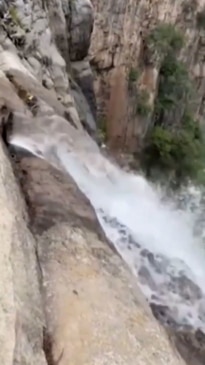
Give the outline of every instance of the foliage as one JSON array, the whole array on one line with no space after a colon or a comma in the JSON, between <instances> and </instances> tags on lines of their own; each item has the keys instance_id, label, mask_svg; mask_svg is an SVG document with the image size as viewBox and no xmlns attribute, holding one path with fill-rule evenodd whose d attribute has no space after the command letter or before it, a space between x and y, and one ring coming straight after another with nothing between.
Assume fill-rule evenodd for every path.
<instances>
[{"instance_id":1,"label":"foliage","mask_svg":"<svg viewBox=\"0 0 205 365\"><path fill-rule=\"evenodd\" d=\"M147 91L145 90L141 90L141 91L137 96L136 113L141 116L143 117L147 117L151 112L151 108L149 104L149 95Z\"/></svg>"},{"instance_id":2,"label":"foliage","mask_svg":"<svg viewBox=\"0 0 205 365\"><path fill-rule=\"evenodd\" d=\"M149 35L147 39L148 45L152 46L161 56L166 56L168 53L173 52L178 52L182 47L184 43L184 38L180 31L176 29L174 25L165 23L162 23L153 30Z\"/></svg>"},{"instance_id":3,"label":"foliage","mask_svg":"<svg viewBox=\"0 0 205 365\"><path fill-rule=\"evenodd\" d=\"M137 81L139 76L139 74L138 70L132 67L132 69L131 67L129 71L128 80L129 84Z\"/></svg>"},{"instance_id":4,"label":"foliage","mask_svg":"<svg viewBox=\"0 0 205 365\"><path fill-rule=\"evenodd\" d=\"M105 143L107 140L107 125L106 118L102 116L101 117L100 119L99 117L98 124L98 136L100 140L100 141Z\"/></svg>"},{"instance_id":5,"label":"foliage","mask_svg":"<svg viewBox=\"0 0 205 365\"><path fill-rule=\"evenodd\" d=\"M134 68L130 68L128 78L128 88L132 95L134 95L135 99L134 111L134 115L138 114L142 117L146 117L150 114L151 110L149 103L149 95L147 91L145 90L139 90L136 83L139 77L139 72L138 70Z\"/></svg>"},{"instance_id":6,"label":"foliage","mask_svg":"<svg viewBox=\"0 0 205 365\"><path fill-rule=\"evenodd\" d=\"M147 168L157 168L165 172L170 172L174 173L175 179L179 184L188 178L199 180L202 176L200 173L203 169L205 153L204 139L200 128L198 122L191 117L188 113L184 113L182 125L177 129L167 129L162 126L155 126L150 134L149 139L144 151L144 162Z\"/></svg>"},{"instance_id":7,"label":"foliage","mask_svg":"<svg viewBox=\"0 0 205 365\"><path fill-rule=\"evenodd\" d=\"M192 90L188 72L186 66L173 55L169 55L164 58L161 66L159 76L159 83L158 94L156 99L155 112L155 122L160 123L160 121L163 117L165 111L170 111L178 107L181 102L181 106L187 102L191 95Z\"/></svg>"},{"instance_id":8,"label":"foliage","mask_svg":"<svg viewBox=\"0 0 205 365\"><path fill-rule=\"evenodd\" d=\"M9 9L9 14L14 24L22 28L23 28L23 25L19 17L16 7L12 6Z\"/></svg>"},{"instance_id":9,"label":"foliage","mask_svg":"<svg viewBox=\"0 0 205 365\"><path fill-rule=\"evenodd\" d=\"M196 17L197 23L198 28L201 29L205 29L205 8L200 12L198 12Z\"/></svg>"},{"instance_id":10,"label":"foliage","mask_svg":"<svg viewBox=\"0 0 205 365\"><path fill-rule=\"evenodd\" d=\"M185 68L183 71L183 65L179 63L175 63L175 58L171 56L175 52L179 51L183 45L184 41L183 37L180 31L178 30L171 24L162 23L154 29L149 35L146 40L149 48L155 52L157 50L161 57L163 61L163 66L161 69L161 73L162 79L168 79L168 74L170 74L168 87L174 89L175 87L175 81L173 78L177 79L179 75L185 79L186 77L185 72ZM138 78L138 72L132 68L129 73L129 83L128 85L131 90L136 92L136 106L135 110L137 114L143 117L148 117L151 113L151 108L149 104L149 96L146 91L142 91L138 92L136 88L133 89L133 84ZM167 104L172 103L174 99L174 90L171 94L168 90L164 96L165 83L161 83L160 86L161 87L159 100L158 100L156 109L161 113L161 109ZM180 87L184 87L185 83L181 83ZM179 89L179 93L184 93ZM176 94L176 99L178 96Z\"/></svg>"},{"instance_id":11,"label":"foliage","mask_svg":"<svg viewBox=\"0 0 205 365\"><path fill-rule=\"evenodd\" d=\"M184 43L183 35L171 24L162 24L156 27L148 37L148 41L154 52L156 49L160 56L158 92L156 96L151 130L146 138L145 145L142 155L142 162L148 173L160 171L172 176L177 184L179 184L190 178L201 182L205 180L205 172L203 166L205 158L205 143L202 131L198 122L193 118L192 109L194 98L193 88L186 65L178 59L177 55ZM205 11L203 16L198 14L198 20L202 26L205 21Z\"/></svg>"}]
</instances>

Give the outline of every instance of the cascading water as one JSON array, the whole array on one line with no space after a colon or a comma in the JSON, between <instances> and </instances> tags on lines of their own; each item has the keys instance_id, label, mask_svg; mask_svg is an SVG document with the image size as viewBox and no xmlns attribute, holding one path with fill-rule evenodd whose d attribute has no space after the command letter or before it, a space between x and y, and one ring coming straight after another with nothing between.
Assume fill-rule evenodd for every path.
<instances>
[{"instance_id":1,"label":"cascading water","mask_svg":"<svg viewBox=\"0 0 205 365\"><path fill-rule=\"evenodd\" d=\"M166 312L166 317L169 321L169 325L173 323L184 326L188 325L205 330L205 296L203 288L205 281L205 250L201 238L194 234L196 222L196 212L191 209L177 208L176 204L165 199L160 188L152 185L142 176L125 172L105 158L92 140L87 136L77 131L68 132L66 136L59 127L57 132L47 125L45 133L41 131L33 133L21 129L10 136L10 144L26 149L38 156L47 160L70 174L91 202L96 211L99 221L107 236L112 242L122 257L128 264L137 278L142 290L148 301L164 307Z\"/></svg>"}]
</instances>

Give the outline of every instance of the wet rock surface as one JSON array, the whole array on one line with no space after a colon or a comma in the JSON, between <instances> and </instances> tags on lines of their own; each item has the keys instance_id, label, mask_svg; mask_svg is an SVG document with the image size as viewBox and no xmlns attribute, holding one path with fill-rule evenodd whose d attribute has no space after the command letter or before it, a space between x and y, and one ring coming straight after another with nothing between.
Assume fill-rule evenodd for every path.
<instances>
[{"instance_id":1,"label":"wet rock surface","mask_svg":"<svg viewBox=\"0 0 205 365\"><path fill-rule=\"evenodd\" d=\"M15 106L9 111L7 123L2 123L2 131L8 149L6 158L2 152L2 169L7 162L10 166L9 155L16 178L11 198L15 197L19 184L27 213L25 220L19 199L14 208L18 216L18 229L25 226L32 240L25 257L18 258L18 264L15 268L15 281L10 283L11 291L13 285L17 285L20 304L25 289L27 294L27 281L21 282L21 270L32 263L27 259L31 249L34 254L31 258L36 271L31 270L32 280L24 305L19 309L17 304L13 305L12 310L8 317L10 324L9 331L3 334L3 346L12 353L11 343L15 348L16 363L35 364L42 364L46 361L51 364L67 365L68 361L77 364L107 364L108 360L114 364L136 364L136 360L146 365L150 362L165 365L168 361L174 365L183 363L179 356L173 350L163 331L154 320L145 300L137 286L136 281L105 237L92 207L70 176L61 171L62 167L57 158L55 145L50 147L46 154L51 164L40 158L33 156L22 148L8 145L9 138L12 133L24 137L33 135L33 142L55 125L60 134L60 138L75 138L77 129L56 113L56 109L41 99L42 93L36 99L37 110L33 114L31 105L26 103L27 99L20 99L21 112L14 112ZM10 333L14 328L14 323L18 323L16 336L12 343ZM35 306L39 307L39 321L33 325L32 335L30 328L37 318ZM6 350L1 364L10 364ZM15 179L11 171L6 187L11 189L9 183ZM10 321L18 308L18 322ZM8 266L4 255L1 270ZM35 290L34 283L38 286L38 291L29 295L30 291ZM6 315L0 305L0 317ZM9 244L2 236L2 246ZM40 303L34 301L33 295L40 299ZM35 150L37 154L42 157L42 151ZM18 252L22 253L22 247L18 245ZM25 272L25 280L30 280ZM113 219L112 226L117 223ZM9 193L6 198L9 202ZM56 144L57 134L54 138ZM57 168L51 167L53 163ZM11 105L7 102L7 108Z\"/></svg>"},{"instance_id":2,"label":"wet rock surface","mask_svg":"<svg viewBox=\"0 0 205 365\"><path fill-rule=\"evenodd\" d=\"M65 267L69 266L66 256L67 244L67 237L63 236L61 243L55 238L52 248L48 242L52 242L52 236L47 237L47 232L53 231L53 227L65 226L75 232L83 226L85 231L95 235L96 239L108 246L108 252L102 247L97 246L88 247L94 260L99 260L101 269L110 277L123 278L120 273L121 261L116 253L116 250L110 250L110 245L98 223L94 212L87 200L79 190L70 176L60 172L62 168L57 157L56 143L65 142L69 136L69 143L75 143L77 129L56 114L55 109L47 105L38 95L37 102L37 112L28 116L23 114L23 110L19 113L13 112L12 126L5 135L9 134L20 135L22 139L32 135L34 145L38 148L35 153L42 157L43 155L42 145L38 145L39 137L43 138L49 127L56 131L53 142L46 152L46 156L50 162L56 166L58 170L51 166L45 161L15 147L9 148L14 164L14 170L22 189L29 211L29 222L31 230L38 240L45 236L45 248L46 252L42 251L41 243L37 252L38 261L41 269L41 277L43 273L44 263L48 261L49 272L45 277L45 287L50 281L50 289L45 294L48 311L48 337L52 339L52 343L64 341L67 343L67 335L56 334L53 328L58 323L63 332L67 331L58 315L50 317L55 310L50 309L50 296L54 295L54 309L58 300L53 290L56 277L54 271L52 284L50 280L50 271L53 266L53 258L58 257L59 263L55 266L59 276L57 282L61 281L61 277L65 276L60 264L66 260ZM166 303L168 286L170 279L170 273L173 274L168 261L161 255L156 255L142 248L133 235L126 227L118 222L116 218L109 217L101 211L97 212L116 233L116 226L119 233L119 246L122 250L128 248L132 255L141 287L146 294L148 289L156 294L155 302L160 305ZM169 307L163 318L181 318L175 307ZM55 354L55 359L61 358L62 353L57 346L57 350L53 350ZM74 243L70 252L71 258L73 252L80 256ZM67 292L67 278L61 289L63 293ZM46 255L50 248L52 265ZM165 281L157 281L163 276L159 273L159 265ZM63 247L63 251L59 254L56 245ZM113 260L120 260L117 264L113 264ZM108 284L113 288L112 279ZM65 294L60 294L63 302ZM66 362L67 356L61 360ZM80 292L75 286L74 291ZM116 295L119 299L119 294L116 290ZM31 111L27 105L27 112ZM61 233L60 227L57 236ZM46 128L41 122L45 122ZM78 261L77 267L81 266ZM61 301L58 305L62 307ZM130 286L127 281L127 288ZM74 241L80 239L76 237ZM143 306L148 305L143 302ZM158 273L159 277L154 276ZM42 265L40 260L42 256Z\"/></svg>"},{"instance_id":3,"label":"wet rock surface","mask_svg":"<svg viewBox=\"0 0 205 365\"><path fill-rule=\"evenodd\" d=\"M12 166L26 201L29 217L28 224L36 242L36 259L39 269L40 285L45 317L41 324L43 337L39 338L48 364L55 364L66 365L71 361L75 364L106 364L110 362L117 365L142 363L148 365L151 360L153 364L167 365L167 361L172 365L180 365L184 363L171 347L165 334L152 317L149 308L137 286L134 278L114 250L110 248L89 202L79 190L70 176L52 167L45 161L33 156L24 150L17 148L8 149L12 159ZM23 353L28 359L26 363L34 363L32 355L28 356L27 347L23 347ZM25 224L21 220L20 205L18 210L19 224ZM18 354L20 360L22 355L19 347Z\"/></svg>"},{"instance_id":4,"label":"wet rock surface","mask_svg":"<svg viewBox=\"0 0 205 365\"><path fill-rule=\"evenodd\" d=\"M173 342L178 350L182 355L187 363L187 364L191 364L198 365L204 364L205 358L205 335L203 331L198 330L194 332L190 331L186 331L186 329L185 329L173 335L171 332L170 337Z\"/></svg>"},{"instance_id":5,"label":"wet rock surface","mask_svg":"<svg viewBox=\"0 0 205 365\"><path fill-rule=\"evenodd\" d=\"M88 364L142 365L183 365L183 361L170 344L164 331L154 319L134 277L105 236L90 202L80 191L71 177L63 172L56 155L56 148L52 143L49 150L50 164L44 160L42 151L37 149L35 138L48 136L54 142L60 144L68 140L72 147L77 142L76 133L84 133L83 127L94 133L96 108L93 90L93 78L87 56L93 24L93 10L90 0L65 1L55 0L46 1L16 0L11 2L1 0L0 5L1 29L0 38L0 127L6 146L0 140L0 204L1 208L0 225L1 240L0 263L0 364L5 365L47 365ZM119 248L131 252L139 282L145 293L152 290L152 309L154 314L163 325L169 324L179 316L175 306L166 306L163 301L168 291L174 295L182 295L190 306L203 295L191 279L181 273L174 281L170 279L169 263L166 258L143 249L132 234L114 218L103 216L103 212L98 213L111 228L119 230ZM198 330L194 336L185 323L182 331L175 323L171 327L177 347L191 365L204 364L203 333ZM10 148L7 132L3 132L6 117L3 111L5 107L12 121L16 135L25 138L32 133L38 158L19 148ZM121 89L121 75L125 76L125 69L120 69L115 76L118 87L113 89L119 105L124 106L123 95L117 94ZM115 59L106 57L103 61L108 72ZM92 140L88 138L83 146L80 139L79 148L88 150ZM205 315L202 299L200 310L201 322ZM159 281L162 274L165 279L165 284Z\"/></svg>"}]
</instances>

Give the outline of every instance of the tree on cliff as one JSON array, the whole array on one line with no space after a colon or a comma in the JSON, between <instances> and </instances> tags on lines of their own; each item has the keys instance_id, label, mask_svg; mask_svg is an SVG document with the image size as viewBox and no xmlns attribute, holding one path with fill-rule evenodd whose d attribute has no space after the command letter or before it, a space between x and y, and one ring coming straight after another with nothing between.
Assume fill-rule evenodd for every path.
<instances>
[{"instance_id":1,"label":"tree on cliff","mask_svg":"<svg viewBox=\"0 0 205 365\"><path fill-rule=\"evenodd\" d=\"M148 172L155 169L172 174L177 183L183 182L189 178L194 179L201 182L203 168L205 157L205 145L204 136L199 121L194 118L194 107L195 91L186 66L179 58L180 51L184 43L183 35L173 25L167 24L161 24L150 33L147 39L148 49L154 52L159 62L159 76L158 91L156 96L153 110L151 127L146 137L144 148L142 155L142 162Z\"/></svg>"}]
</instances>

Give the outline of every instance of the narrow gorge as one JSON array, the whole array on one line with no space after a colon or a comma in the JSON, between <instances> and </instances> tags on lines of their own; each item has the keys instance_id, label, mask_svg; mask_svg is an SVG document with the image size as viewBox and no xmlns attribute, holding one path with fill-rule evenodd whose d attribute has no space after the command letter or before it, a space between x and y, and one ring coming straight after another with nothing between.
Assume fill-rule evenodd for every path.
<instances>
[{"instance_id":1,"label":"narrow gorge","mask_svg":"<svg viewBox=\"0 0 205 365\"><path fill-rule=\"evenodd\" d=\"M152 157L146 172L152 176L152 168L158 167L167 180L197 175L203 142L205 85L204 75L205 1L119 0L0 0L0 203L1 207L0 226L1 241L0 256L0 359L1 365L104 365L108 364L125 365L205 365L205 251L203 239L204 214L203 191L192 184L181 190L189 204L179 207L180 193L175 193L176 203L159 184L148 181L139 171L140 164L147 155ZM166 158L171 163L163 170L165 160L159 159L164 151L164 130L170 143ZM176 148L181 154L173 154L172 144L177 130L189 140L179 139ZM152 131L163 142L157 150L159 139L153 139ZM180 147L187 146L185 157Z\"/></svg>"}]
</instances>

